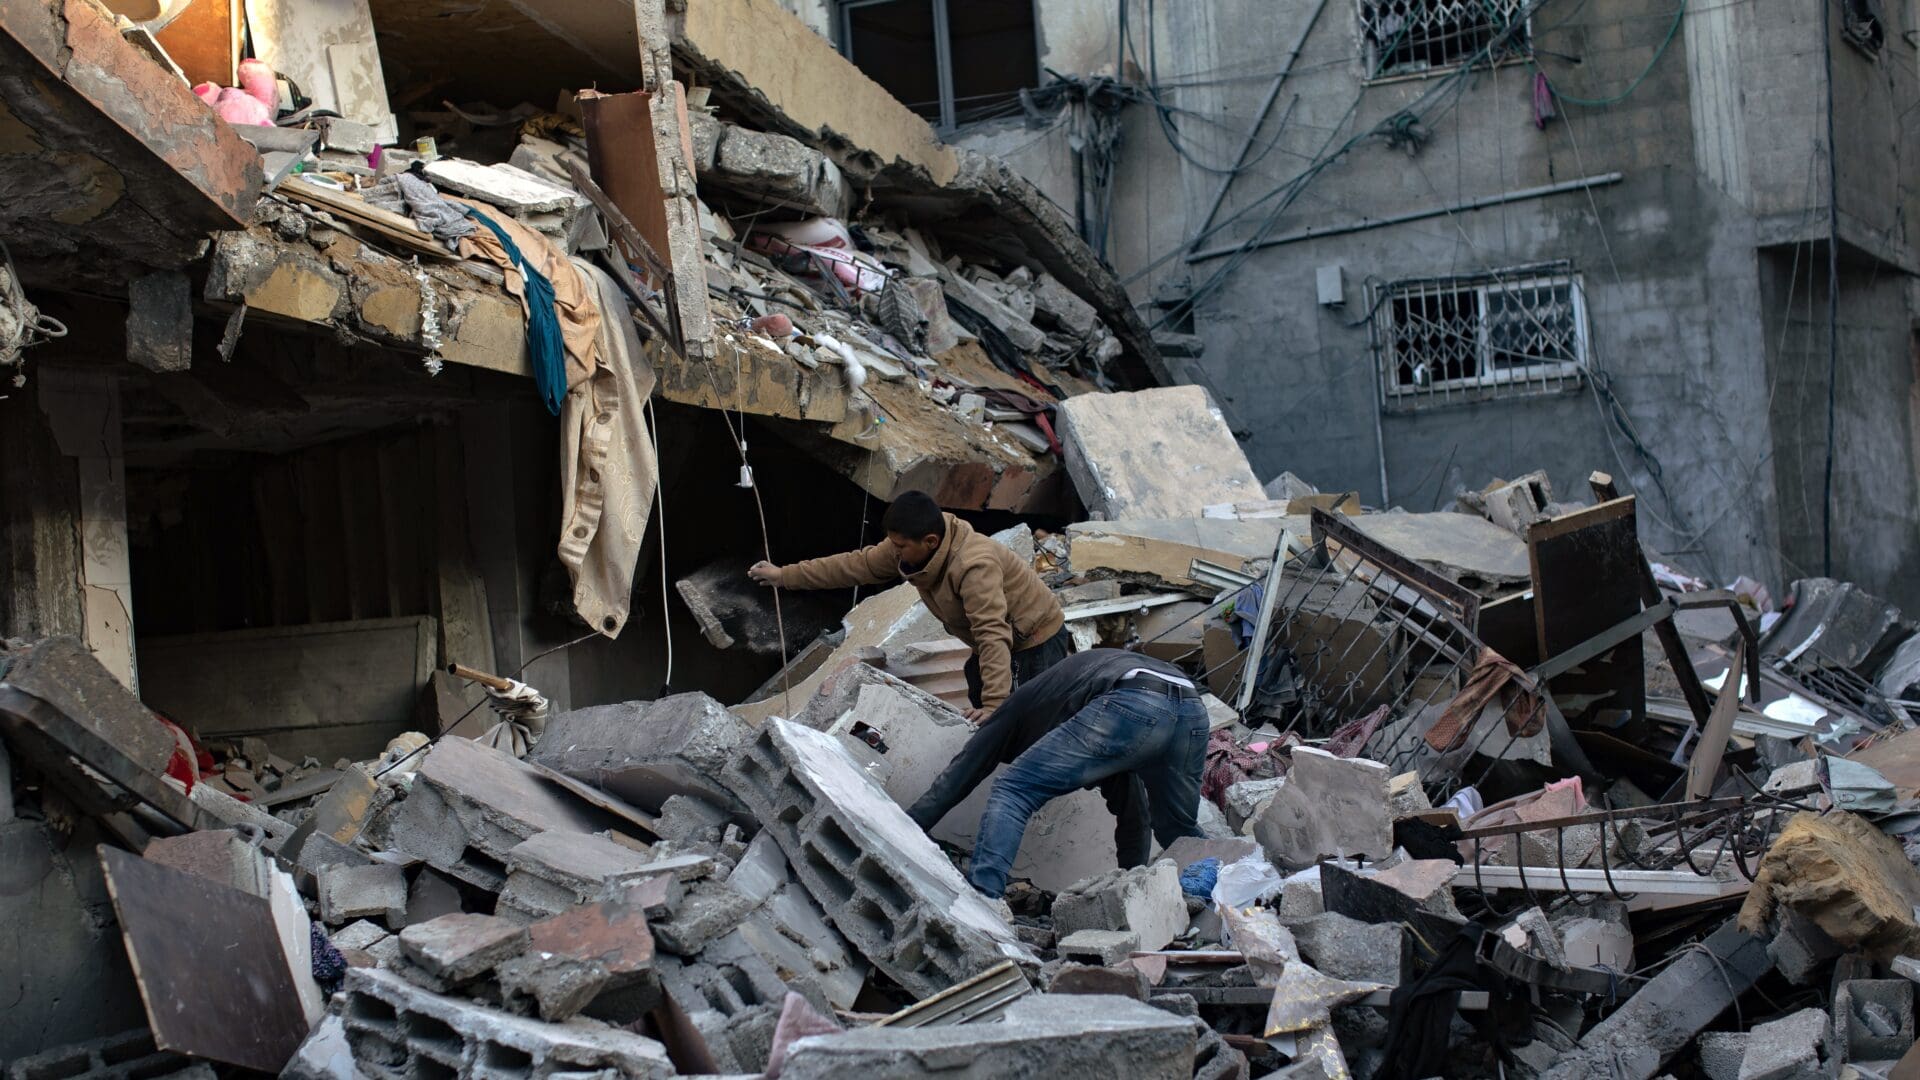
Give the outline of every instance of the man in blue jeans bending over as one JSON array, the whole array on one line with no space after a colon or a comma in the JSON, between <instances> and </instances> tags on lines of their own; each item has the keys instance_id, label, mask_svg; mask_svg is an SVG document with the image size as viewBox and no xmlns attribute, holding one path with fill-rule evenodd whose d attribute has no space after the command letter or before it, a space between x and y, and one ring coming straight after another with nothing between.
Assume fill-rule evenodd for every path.
<instances>
[{"instance_id":1,"label":"man in blue jeans bending over","mask_svg":"<svg viewBox=\"0 0 1920 1080\"><path fill-rule=\"evenodd\" d=\"M1184 836L1198 836L1197 813L1210 719L1195 685L1175 666L1141 654L1113 649L1094 649L1068 657L1020 686L1001 706L995 717L1064 718L1018 757L992 788L976 840L968 880L988 897L1001 897L1028 821L1048 801L1122 773L1135 773L1144 782L1153 834L1163 847Z\"/></svg>"}]
</instances>

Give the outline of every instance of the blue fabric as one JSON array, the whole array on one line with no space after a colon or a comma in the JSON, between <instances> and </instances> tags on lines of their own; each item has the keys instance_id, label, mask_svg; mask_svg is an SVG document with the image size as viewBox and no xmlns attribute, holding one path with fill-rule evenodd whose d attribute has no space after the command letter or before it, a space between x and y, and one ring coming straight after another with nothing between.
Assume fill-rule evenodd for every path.
<instances>
[{"instance_id":1,"label":"blue fabric","mask_svg":"<svg viewBox=\"0 0 1920 1080\"><path fill-rule=\"evenodd\" d=\"M555 293L550 280L535 269L508 234L486 215L469 207L466 213L491 231L500 241L509 257L523 276L528 310L528 346L537 387L544 402L552 415L559 415L567 392L564 343L555 306Z\"/></svg>"},{"instance_id":2,"label":"blue fabric","mask_svg":"<svg viewBox=\"0 0 1920 1080\"><path fill-rule=\"evenodd\" d=\"M1153 833L1163 847L1184 836L1200 836L1196 816L1210 720L1198 697L1175 697L1151 689L1114 689L1100 695L1021 754L991 789L968 877L976 889L990 897L1001 897L1028 821L1046 802L1121 773L1136 772L1146 787Z\"/></svg>"},{"instance_id":3,"label":"blue fabric","mask_svg":"<svg viewBox=\"0 0 1920 1080\"><path fill-rule=\"evenodd\" d=\"M1205 899L1210 898L1217 882L1221 867L1221 861L1217 858L1209 857L1190 864L1180 875L1180 884L1184 894Z\"/></svg>"}]
</instances>

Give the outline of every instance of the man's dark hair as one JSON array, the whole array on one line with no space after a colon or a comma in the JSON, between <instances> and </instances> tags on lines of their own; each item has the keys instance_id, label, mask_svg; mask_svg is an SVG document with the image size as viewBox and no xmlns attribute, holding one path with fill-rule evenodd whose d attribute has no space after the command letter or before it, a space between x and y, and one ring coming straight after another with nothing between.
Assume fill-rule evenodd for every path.
<instances>
[{"instance_id":1,"label":"man's dark hair","mask_svg":"<svg viewBox=\"0 0 1920 1080\"><path fill-rule=\"evenodd\" d=\"M917 539L927 536L944 536L945 524L941 510L931 497L923 491L914 490L903 493L890 504L882 519L882 526L886 532Z\"/></svg>"}]
</instances>

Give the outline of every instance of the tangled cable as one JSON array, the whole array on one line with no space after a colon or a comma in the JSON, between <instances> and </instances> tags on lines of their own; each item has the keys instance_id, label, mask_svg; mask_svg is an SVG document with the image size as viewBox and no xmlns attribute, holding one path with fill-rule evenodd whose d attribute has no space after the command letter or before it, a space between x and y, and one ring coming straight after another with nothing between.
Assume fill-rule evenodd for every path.
<instances>
[{"instance_id":1,"label":"tangled cable","mask_svg":"<svg viewBox=\"0 0 1920 1080\"><path fill-rule=\"evenodd\" d=\"M68 332L67 327L57 319L44 315L27 299L9 250L0 241L0 257L4 257L4 269L0 269L0 368L14 368L10 383L17 388L25 385L24 350L47 340L65 337Z\"/></svg>"}]
</instances>

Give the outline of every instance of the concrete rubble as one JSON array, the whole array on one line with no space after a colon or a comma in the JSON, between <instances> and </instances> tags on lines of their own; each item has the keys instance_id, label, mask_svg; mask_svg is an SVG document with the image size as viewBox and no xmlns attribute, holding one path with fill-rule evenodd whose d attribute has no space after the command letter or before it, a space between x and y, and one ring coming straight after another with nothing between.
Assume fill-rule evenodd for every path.
<instances>
[{"instance_id":1,"label":"concrete rubble","mask_svg":"<svg viewBox=\"0 0 1920 1080\"><path fill-rule=\"evenodd\" d=\"M0 731L0 910L6 1080L659 1077L1269 1077L1799 1080L1920 1075L1920 624L1873 591L1837 578L1698 577L1666 516L1599 472L1578 483L1527 464L1484 478L1435 460L1434 495L1374 506L1364 482L1257 473L1244 448L1315 436L1311 422L1242 415L1245 387L1195 384L1192 283L1121 280L1105 229L896 100L787 8L764 0L645 0L629 5L278 5L119 21L78 2L0 6L2 189L21 196L0 225ZM763 590L746 567L882 541L882 504L921 491L1030 566L1061 607L1074 648L1126 649L1181 668L1208 712L1196 836L1132 838L1096 786L1067 793L1032 816L999 899L968 885L988 794L1008 763L924 831L908 813L974 736L972 649L890 572L851 590ZM1078 87L1077 165L1119 152L1115 109L1165 106L1133 62ZM1351 383L1391 426L1415 425L1425 363L1374 397ZM1584 344L1567 375L1625 432L1624 409ZM1668 432L1628 433L1652 490L1698 480L1651 457ZM1332 264L1315 267L1327 310L1356 315ZM1374 134L1418 154L1426 129L1389 119ZM1844 28L1877 39L1885 14L1846 4ZM1710 49L1718 23L1691 12L1687 55ZM1518 297L1485 280L1458 296L1490 309ZM1476 396L1434 425L1484 423ZM1026 90L1004 103L1035 123L1044 105Z\"/></svg>"}]
</instances>

